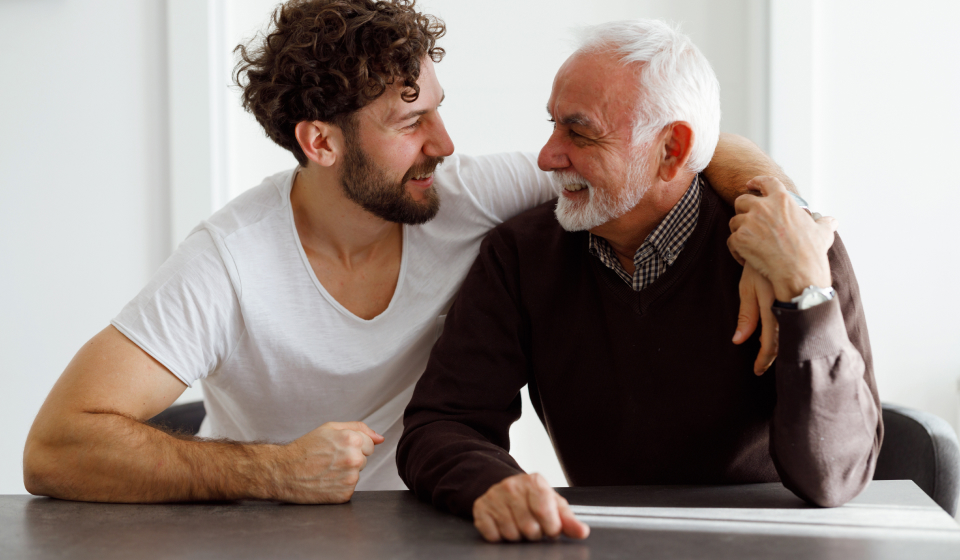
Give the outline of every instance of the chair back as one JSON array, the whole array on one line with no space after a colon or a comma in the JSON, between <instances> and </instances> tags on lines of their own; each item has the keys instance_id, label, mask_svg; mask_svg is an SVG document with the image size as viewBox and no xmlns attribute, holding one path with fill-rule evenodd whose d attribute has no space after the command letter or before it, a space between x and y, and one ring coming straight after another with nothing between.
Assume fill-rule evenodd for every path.
<instances>
[{"instance_id":1,"label":"chair back","mask_svg":"<svg viewBox=\"0 0 960 560\"><path fill-rule=\"evenodd\" d=\"M960 491L960 444L951 425L936 415L884 402L882 406L884 438L877 462L874 480L912 480L938 504L952 516L956 516Z\"/></svg>"},{"instance_id":2,"label":"chair back","mask_svg":"<svg viewBox=\"0 0 960 560\"><path fill-rule=\"evenodd\" d=\"M198 401L169 407L151 419L146 423L172 431L191 435L195 435L199 432L200 426L205 416L205 409L203 401Z\"/></svg>"}]
</instances>

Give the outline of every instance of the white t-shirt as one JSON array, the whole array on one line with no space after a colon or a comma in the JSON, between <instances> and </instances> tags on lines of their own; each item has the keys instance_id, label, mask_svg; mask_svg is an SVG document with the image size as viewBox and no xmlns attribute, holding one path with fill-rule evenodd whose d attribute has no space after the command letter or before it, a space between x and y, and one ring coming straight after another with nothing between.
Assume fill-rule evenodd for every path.
<instances>
[{"instance_id":1,"label":"white t-shirt","mask_svg":"<svg viewBox=\"0 0 960 560\"><path fill-rule=\"evenodd\" d=\"M290 442L328 421L363 421L386 438L370 458L357 486L359 490L404 489L395 465L395 450L402 431L402 415L440 331L446 312L478 252L482 237L497 224L556 195L548 176L540 171L530 154L502 154L477 158L451 156L437 170L435 184L442 204L436 217L425 225L403 226L402 260L396 289L388 308L373 320L360 319L338 303L318 281L298 239L290 204L293 170L276 174L243 194L198 226L166 261L143 290L111 321L115 327L189 386L202 378L206 412L199 436L243 441Z\"/></svg>"}]
</instances>

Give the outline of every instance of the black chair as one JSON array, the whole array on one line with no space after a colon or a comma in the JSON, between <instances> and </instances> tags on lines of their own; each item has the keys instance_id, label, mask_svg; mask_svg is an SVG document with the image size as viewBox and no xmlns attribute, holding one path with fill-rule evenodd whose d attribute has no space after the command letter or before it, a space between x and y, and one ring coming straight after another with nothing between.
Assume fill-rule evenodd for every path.
<instances>
[{"instance_id":1,"label":"black chair","mask_svg":"<svg viewBox=\"0 0 960 560\"><path fill-rule=\"evenodd\" d=\"M205 416L205 409L203 401L198 401L179 405L171 406L146 422L149 424L174 432L195 435L199 432L200 426Z\"/></svg>"},{"instance_id":2,"label":"black chair","mask_svg":"<svg viewBox=\"0 0 960 560\"><path fill-rule=\"evenodd\" d=\"M960 443L951 425L936 415L884 402L882 411L885 433L874 476L874 480L912 480L939 505L952 516L956 516L960 491Z\"/></svg>"},{"instance_id":3,"label":"black chair","mask_svg":"<svg viewBox=\"0 0 960 560\"><path fill-rule=\"evenodd\" d=\"M960 444L951 426L944 420L932 414L891 404L882 404L882 410L885 433L884 441L877 462L874 480L912 480L938 504L952 516L956 515L960 493ZM147 422L172 431L196 435L206 412L202 401L172 406Z\"/></svg>"}]
</instances>

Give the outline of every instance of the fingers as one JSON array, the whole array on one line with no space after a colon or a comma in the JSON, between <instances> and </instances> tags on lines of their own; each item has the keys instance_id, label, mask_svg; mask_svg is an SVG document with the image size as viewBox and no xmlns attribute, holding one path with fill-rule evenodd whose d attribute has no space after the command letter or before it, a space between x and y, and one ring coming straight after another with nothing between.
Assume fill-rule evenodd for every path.
<instances>
[{"instance_id":1,"label":"fingers","mask_svg":"<svg viewBox=\"0 0 960 560\"><path fill-rule=\"evenodd\" d=\"M746 261L735 248L736 241L733 234L727 238L727 245L734 259L742 266L744 266Z\"/></svg>"},{"instance_id":2,"label":"fingers","mask_svg":"<svg viewBox=\"0 0 960 560\"><path fill-rule=\"evenodd\" d=\"M744 267L739 286L740 304L737 327L732 340L734 344L738 345L749 339L755 330L760 317L760 307L754 282L753 274L756 274L755 270L749 266Z\"/></svg>"},{"instance_id":3,"label":"fingers","mask_svg":"<svg viewBox=\"0 0 960 560\"><path fill-rule=\"evenodd\" d=\"M527 492L527 506L532 513L543 535L535 538L528 536L531 540L538 540L544 535L550 537L556 537L560 534L562 527L558 509L558 501L559 497L543 476L535 473L531 477L534 486Z\"/></svg>"},{"instance_id":4,"label":"fingers","mask_svg":"<svg viewBox=\"0 0 960 560\"><path fill-rule=\"evenodd\" d=\"M496 522L494 520L486 511L474 512L474 524L477 529L485 540L489 542L499 542L501 539L500 532Z\"/></svg>"},{"instance_id":5,"label":"fingers","mask_svg":"<svg viewBox=\"0 0 960 560\"><path fill-rule=\"evenodd\" d=\"M351 430L363 433L371 439L374 444L378 444L384 442L384 437L368 427L365 423L358 421L354 421L352 422L329 422L323 425L331 429L346 430Z\"/></svg>"},{"instance_id":6,"label":"fingers","mask_svg":"<svg viewBox=\"0 0 960 560\"><path fill-rule=\"evenodd\" d=\"M564 534L572 538L585 538L589 533L589 528L574 516L567 502L538 474L528 475L522 474L510 477L493 486L482 496L475 501L473 511L475 526L486 541L495 542L500 540L517 541L524 539L534 541L547 537L554 538Z\"/></svg>"},{"instance_id":7,"label":"fingers","mask_svg":"<svg viewBox=\"0 0 960 560\"><path fill-rule=\"evenodd\" d=\"M519 531L523 538L532 541L542 540L543 532L540 525L534 516L529 505L529 499L523 496L519 499L511 500L508 503L515 526ZM528 494L531 490L528 488L524 488L524 494ZM519 540L513 539L508 537L509 540Z\"/></svg>"},{"instance_id":8,"label":"fingers","mask_svg":"<svg viewBox=\"0 0 960 560\"><path fill-rule=\"evenodd\" d=\"M772 309L775 299L775 295L770 281L764 278L751 267L752 273L756 275L752 278L761 318L761 348L754 365L754 373L761 376L772 364L778 355L779 333L779 325Z\"/></svg>"},{"instance_id":9,"label":"fingers","mask_svg":"<svg viewBox=\"0 0 960 560\"><path fill-rule=\"evenodd\" d=\"M760 195L765 197L777 192L787 193L787 189L779 179L771 176L757 176L746 183L746 187L751 190L755 190L760 192Z\"/></svg>"},{"instance_id":10,"label":"fingers","mask_svg":"<svg viewBox=\"0 0 960 560\"><path fill-rule=\"evenodd\" d=\"M822 216L818 218L815 218L818 228L828 241L828 247L831 247L835 238L835 234L838 228L838 222L835 218L828 216Z\"/></svg>"},{"instance_id":11,"label":"fingers","mask_svg":"<svg viewBox=\"0 0 960 560\"><path fill-rule=\"evenodd\" d=\"M779 326L776 318L771 309L772 304L765 307L761 307L761 347L754 365L754 373L759 376L766 372L773 363L778 354L779 334Z\"/></svg>"},{"instance_id":12,"label":"fingers","mask_svg":"<svg viewBox=\"0 0 960 560\"><path fill-rule=\"evenodd\" d=\"M558 508L561 521L563 534L569 538L576 539L584 539L588 537L590 532L589 526L577 519L570 507L566 499L561 496L557 496Z\"/></svg>"}]
</instances>

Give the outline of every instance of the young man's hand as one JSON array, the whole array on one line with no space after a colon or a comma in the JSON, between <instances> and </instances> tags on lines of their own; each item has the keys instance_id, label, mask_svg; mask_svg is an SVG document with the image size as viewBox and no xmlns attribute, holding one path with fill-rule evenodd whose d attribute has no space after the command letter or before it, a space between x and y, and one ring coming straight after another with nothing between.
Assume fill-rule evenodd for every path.
<instances>
[{"instance_id":1,"label":"young man's hand","mask_svg":"<svg viewBox=\"0 0 960 560\"><path fill-rule=\"evenodd\" d=\"M281 448L280 459L277 464L278 488L274 499L298 503L343 503L349 501L359 480L359 474L366 465L367 457L373 453L375 445L383 442L384 438L361 422L328 422Z\"/></svg>"},{"instance_id":2,"label":"young man's hand","mask_svg":"<svg viewBox=\"0 0 960 560\"><path fill-rule=\"evenodd\" d=\"M567 501L554 490L540 474L516 474L505 479L492 487L473 503L474 525L488 542L531 540L536 541L545 537L552 538L558 537L561 533L570 538L583 539L589 535L589 527L575 518Z\"/></svg>"}]
</instances>

